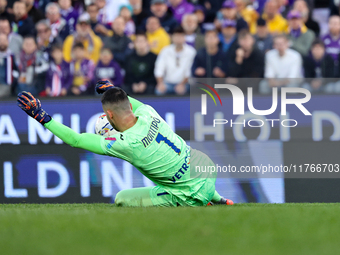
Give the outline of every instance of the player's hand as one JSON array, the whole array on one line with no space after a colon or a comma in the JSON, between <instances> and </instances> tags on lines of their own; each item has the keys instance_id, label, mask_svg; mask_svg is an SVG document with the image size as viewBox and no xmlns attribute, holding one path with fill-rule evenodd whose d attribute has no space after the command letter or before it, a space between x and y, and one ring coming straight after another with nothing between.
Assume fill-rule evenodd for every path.
<instances>
[{"instance_id":1,"label":"player's hand","mask_svg":"<svg viewBox=\"0 0 340 255\"><path fill-rule=\"evenodd\" d=\"M17 105L30 116L35 119L43 125L51 120L51 118L42 108L41 110L41 105L40 100L35 98L31 93L24 91L20 93L19 92L17 99Z\"/></svg>"},{"instance_id":2,"label":"player's hand","mask_svg":"<svg viewBox=\"0 0 340 255\"><path fill-rule=\"evenodd\" d=\"M95 88L97 93L100 94L102 94L108 90L114 87L114 85L108 80L99 80L96 84L96 88Z\"/></svg>"}]
</instances>

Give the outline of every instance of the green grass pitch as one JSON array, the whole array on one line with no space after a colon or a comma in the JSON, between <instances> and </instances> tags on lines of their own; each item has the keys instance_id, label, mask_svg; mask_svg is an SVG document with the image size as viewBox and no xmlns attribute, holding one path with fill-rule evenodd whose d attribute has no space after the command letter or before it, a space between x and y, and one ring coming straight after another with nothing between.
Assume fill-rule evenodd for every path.
<instances>
[{"instance_id":1,"label":"green grass pitch","mask_svg":"<svg viewBox=\"0 0 340 255\"><path fill-rule=\"evenodd\" d=\"M49 254L160 254L288 254L340 254L340 204L239 204L232 206L219 206L195 208L121 208L108 204L49 204L45 205L29 204L0 205L0 254L30 255Z\"/></svg>"}]
</instances>

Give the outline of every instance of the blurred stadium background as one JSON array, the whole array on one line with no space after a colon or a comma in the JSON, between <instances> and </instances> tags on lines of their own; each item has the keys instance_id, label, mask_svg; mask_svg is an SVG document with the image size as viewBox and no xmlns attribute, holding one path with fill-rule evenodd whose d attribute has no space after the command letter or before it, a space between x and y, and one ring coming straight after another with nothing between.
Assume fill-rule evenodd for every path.
<instances>
[{"instance_id":1,"label":"blurred stadium background","mask_svg":"<svg viewBox=\"0 0 340 255\"><path fill-rule=\"evenodd\" d=\"M132 96L155 107L177 133L190 142L190 103L188 79L197 78L217 78L245 89L240 79L252 78L260 81L251 84L257 95L258 105L265 105L271 97L270 92L272 87L302 87L311 91L313 100L308 105L312 111L322 113L318 120L303 121L299 127L284 135L278 128L273 128L266 139L261 138L257 132L244 131L246 139L241 139L230 129L226 129L227 159L237 165L247 162L253 164L260 160L279 164L323 162L336 163L340 124L337 105L340 89L339 75L340 31L339 1L283 0L236 0L232 1L194 0L159 0L143 1L139 0L53 1L9 1L1 0L0 6L0 167L3 173L0 177L0 186L4 191L0 196L0 203L34 202L40 203L59 202L112 202L116 193L121 189L153 185L130 165L120 160L97 156L87 152L70 148L22 114L15 104L15 96L18 91L27 90L41 98L47 111L58 120L80 132L93 132L94 121L101 112L99 100L92 87L97 79L109 79L117 86L124 88ZM217 181L217 188L221 194L238 202L282 203L287 202L336 202L340 201L338 179L290 179L281 176L275 179L253 178L222 178Z\"/></svg>"},{"instance_id":2,"label":"blurred stadium background","mask_svg":"<svg viewBox=\"0 0 340 255\"><path fill-rule=\"evenodd\" d=\"M154 185L128 163L121 160L97 155L69 147L24 114L16 105L16 94L23 90L29 91L41 99L44 109L57 120L80 132L94 132L94 123L102 111L98 96L94 92L94 84L99 79L108 79L141 101L154 107L178 135L193 145L202 144L207 145L206 150L214 151L218 146L223 147L223 157L214 159L235 165L282 164L338 164L340 132L340 67L339 63L340 43L340 0L66 0L0 0L0 254L148 254L152 253L165 254L181 253L190 254L336 254L338 249L339 205L323 203L340 203L340 178L295 178L282 174L270 179L256 174L245 178L218 178L216 188L222 195L239 203L232 207L219 206L195 208L118 208L111 204L117 192L123 189ZM193 108L190 93L194 78L217 79L238 86L244 91L250 86L255 92L254 103L257 108L267 109L271 106L271 87L302 87L312 92L312 100L305 105L314 115L309 118L300 118L295 109L289 110L290 117L297 119L299 124L297 128L283 129L278 126L263 131L259 128L235 130L227 127L212 134L206 131L207 122L200 123L193 119L197 108ZM228 111L232 104L230 95L223 95L224 118L236 120ZM272 117L282 118L276 110ZM242 82L249 78L253 82Z\"/></svg>"}]
</instances>

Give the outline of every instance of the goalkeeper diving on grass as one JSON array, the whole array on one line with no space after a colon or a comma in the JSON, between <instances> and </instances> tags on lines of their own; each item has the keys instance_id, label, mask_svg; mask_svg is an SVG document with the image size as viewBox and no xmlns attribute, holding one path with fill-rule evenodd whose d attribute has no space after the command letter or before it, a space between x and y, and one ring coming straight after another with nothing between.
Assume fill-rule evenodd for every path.
<instances>
[{"instance_id":1,"label":"goalkeeper diving on grass","mask_svg":"<svg viewBox=\"0 0 340 255\"><path fill-rule=\"evenodd\" d=\"M96 90L99 94L103 94L101 100L103 109L109 122L119 133L108 137L87 133L79 134L66 126L56 121L41 108L41 103L28 92L18 93L17 103L19 107L70 146L87 150L97 154L120 158L132 164L145 176L156 184L156 186L123 190L117 193L115 203L119 206L133 206L137 207L160 206L203 206L217 204L231 205L233 202L220 196L215 190L216 175L199 172L195 172L195 166L215 166L208 156L197 150L190 148L182 138L173 132L169 126L152 107L128 96L123 89L115 87L108 81L99 81L96 85Z\"/></svg>"}]
</instances>

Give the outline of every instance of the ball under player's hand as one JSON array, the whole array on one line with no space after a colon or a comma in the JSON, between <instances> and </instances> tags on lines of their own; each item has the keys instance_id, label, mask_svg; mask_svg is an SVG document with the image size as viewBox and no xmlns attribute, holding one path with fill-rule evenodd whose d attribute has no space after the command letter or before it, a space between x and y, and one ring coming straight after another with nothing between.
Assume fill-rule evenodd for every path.
<instances>
[{"instance_id":1,"label":"ball under player's hand","mask_svg":"<svg viewBox=\"0 0 340 255\"><path fill-rule=\"evenodd\" d=\"M102 79L104 80L99 80L96 84L96 88L95 88L97 93L100 94L102 94L108 90L114 87L114 85L108 80Z\"/></svg>"},{"instance_id":2,"label":"ball under player's hand","mask_svg":"<svg viewBox=\"0 0 340 255\"><path fill-rule=\"evenodd\" d=\"M35 119L42 124L44 124L50 121L51 117L42 109L41 110L41 105L40 100L35 98L30 92L22 91L24 92L19 93L17 99L17 105L30 116Z\"/></svg>"}]
</instances>

